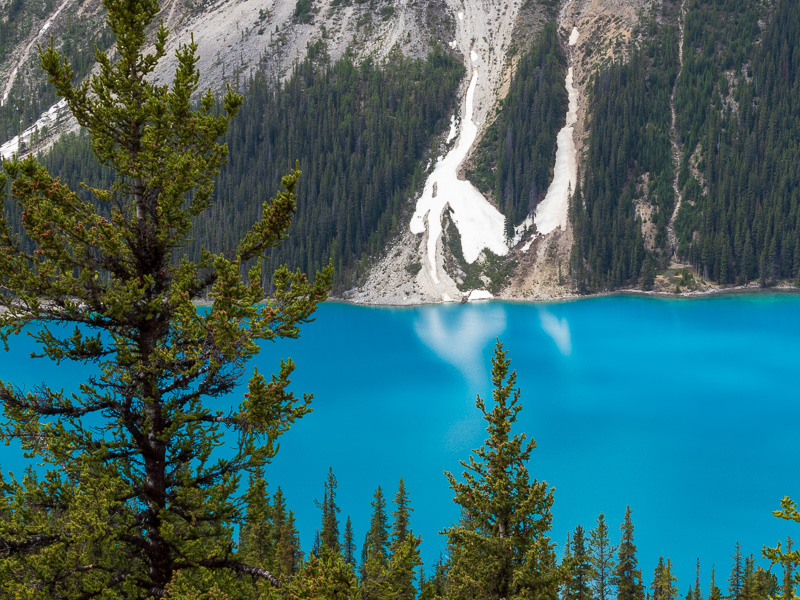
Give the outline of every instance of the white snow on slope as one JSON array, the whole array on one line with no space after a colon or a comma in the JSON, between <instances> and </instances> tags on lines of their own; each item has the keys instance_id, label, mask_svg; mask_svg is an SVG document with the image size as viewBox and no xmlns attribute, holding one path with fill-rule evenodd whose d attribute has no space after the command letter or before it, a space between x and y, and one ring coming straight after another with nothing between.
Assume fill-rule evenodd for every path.
<instances>
[{"instance_id":1,"label":"white snow on slope","mask_svg":"<svg viewBox=\"0 0 800 600\"><path fill-rule=\"evenodd\" d=\"M460 135L455 147L444 157L439 159L433 172L427 179L423 193L417 203L416 210L410 222L410 230L416 234L428 232L427 249L428 261L433 281L438 284L440 280L437 272L436 259L437 244L442 234L442 214L448 205L452 211L452 216L461 236L462 251L466 261L473 264L483 249L488 248L497 255L505 255L508 251L505 241L505 223L503 215L483 197L470 182L458 178L457 171L475 140L478 128L472 119L474 99L478 76L478 69L474 68L466 99L465 114ZM477 61L478 55L473 51L471 57L473 61Z\"/></svg>"},{"instance_id":2,"label":"white snow on slope","mask_svg":"<svg viewBox=\"0 0 800 600\"><path fill-rule=\"evenodd\" d=\"M546 235L559 227L566 229L569 206L569 195L575 188L577 177L577 153L573 136L574 126L577 121L577 92L573 85L573 67L569 66L565 82L568 95L568 109L565 125L557 134L557 148L553 179L545 197L535 210L533 217L529 217L520 225L515 228L515 243L519 242L525 230L535 223L538 235ZM578 30L574 27L569 38L569 45L574 46L579 36ZM530 239L523 247L523 251L527 251L534 239Z\"/></svg>"},{"instance_id":3,"label":"white snow on slope","mask_svg":"<svg viewBox=\"0 0 800 600\"><path fill-rule=\"evenodd\" d=\"M36 130L40 130L45 126L51 126L57 122L64 112L66 105L66 101L62 99L57 103L50 107L35 123L20 134L0 146L0 156L3 159L10 159L14 153L19 152L20 141L28 143Z\"/></svg>"}]
</instances>

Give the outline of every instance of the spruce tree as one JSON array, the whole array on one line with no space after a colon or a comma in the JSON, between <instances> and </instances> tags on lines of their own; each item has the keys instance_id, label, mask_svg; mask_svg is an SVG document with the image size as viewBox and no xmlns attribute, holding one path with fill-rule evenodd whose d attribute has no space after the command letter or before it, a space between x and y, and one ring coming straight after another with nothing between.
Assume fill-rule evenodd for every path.
<instances>
[{"instance_id":1,"label":"spruce tree","mask_svg":"<svg viewBox=\"0 0 800 600\"><path fill-rule=\"evenodd\" d=\"M608 526L605 521L604 515L601 511L597 519L597 525L590 533L590 542L589 546L593 569L593 591L597 600L610 600L612 592L612 584L616 563L614 556L616 549L609 541L608 532Z\"/></svg>"},{"instance_id":2,"label":"spruce tree","mask_svg":"<svg viewBox=\"0 0 800 600\"><path fill-rule=\"evenodd\" d=\"M322 510L322 520L320 538L321 547L327 551L335 553L340 553L338 514L341 510L336 503L336 495L337 481L331 467L329 467L329 473L324 484L324 493L322 503L315 501L316 505Z\"/></svg>"},{"instance_id":3,"label":"spruce tree","mask_svg":"<svg viewBox=\"0 0 800 600\"><path fill-rule=\"evenodd\" d=\"M276 548L275 571L278 576L288 577L297 573L302 563L304 554L300 549L299 533L295 524L295 519L293 511L288 510L280 530L280 536Z\"/></svg>"},{"instance_id":4,"label":"spruce tree","mask_svg":"<svg viewBox=\"0 0 800 600\"><path fill-rule=\"evenodd\" d=\"M702 597L700 583L700 562L699 557L696 562L696 576L694 588L694 596L695 600L702 600Z\"/></svg>"},{"instance_id":5,"label":"spruce tree","mask_svg":"<svg viewBox=\"0 0 800 600\"><path fill-rule=\"evenodd\" d=\"M366 534L362 550L362 563L360 568L361 580L361 587L364 600L376 600L382 597L381 586L384 581L386 568L389 555L389 539L388 522L385 499L380 485L374 493L374 498L371 504L372 508L372 513L370 521L370 527Z\"/></svg>"},{"instance_id":6,"label":"spruce tree","mask_svg":"<svg viewBox=\"0 0 800 600\"><path fill-rule=\"evenodd\" d=\"M354 567L356 563L355 557L356 545L354 541L354 534L353 534L351 518L348 516L346 521L343 544L343 557L345 562Z\"/></svg>"},{"instance_id":7,"label":"spruce tree","mask_svg":"<svg viewBox=\"0 0 800 600\"><path fill-rule=\"evenodd\" d=\"M108 24L117 41L113 58L96 52L97 71L82 84L73 86L73 70L52 44L40 53L41 64L79 124L90 133L96 159L116 174L109 189L92 189L94 201L83 200L32 159L5 161L0 186L20 208L23 237L17 237L4 217L0 221L0 336L5 341L27 327L40 346L40 355L56 361L80 361L95 365L98 371L73 395L30 384L27 392L6 382L0 385L5 420L1 435L15 440L49 471L43 479L29 477L11 483L6 495L14 516L0 525L0 537L8 551L0 562L0 580L19 582L26 592L50 598L68 594L88 597L102 590L132 598L163 597L175 571L193 572L203 582L203 571L246 573L275 580L268 571L238 561L231 538L231 523L239 517L235 495L241 472L262 466L275 454L277 437L309 410L310 397L296 398L286 390L294 363L285 361L271 381L255 371L243 402L229 411L214 409L203 403L231 392L244 374L246 362L258 352L257 341L294 337L327 294L332 273L327 268L312 285L303 274L280 269L274 275L275 295L267 300L260 282L260 262L282 239L295 211L298 170L282 178L285 190L263 204L261 215L248 234L225 255L204 251L196 263L184 258L183 249L192 237L192 221L209 208L216 176L227 159L227 147L217 144L243 100L229 90L218 113L212 93L203 95L199 110L191 109L198 87L196 46L192 41L176 50L177 66L171 86L152 84L154 68L166 54L168 33L163 24L155 30L152 51L146 34L160 9L157 0L105 0ZM226 458L210 457L222 440L222 427L238 433L237 447ZM198 311L193 303L207 294L213 302L207 311ZM41 497L51 498L42 510Z\"/></svg>"},{"instance_id":8,"label":"spruce tree","mask_svg":"<svg viewBox=\"0 0 800 600\"><path fill-rule=\"evenodd\" d=\"M450 473L446 473L463 516L461 523L445 531L451 551L447 596L451 598L474 597L493 599L530 597L556 599L562 572L556 565L553 545L548 536L551 523L552 491L545 482L529 479L528 463L536 442L526 440L525 434L509 435L521 407L519 390L515 388L516 372L509 372L510 361L498 340L492 362L493 403L490 409L479 395L475 403L487 424L488 437L482 447L474 450L468 461L460 462L465 469L460 482Z\"/></svg>"},{"instance_id":9,"label":"spruce tree","mask_svg":"<svg viewBox=\"0 0 800 600\"><path fill-rule=\"evenodd\" d=\"M728 591L728 597L732 600L740 600L742 597L742 591L744 580L744 566L739 542L736 542L735 551L733 558L733 566L728 581L729 586Z\"/></svg>"},{"instance_id":10,"label":"spruce tree","mask_svg":"<svg viewBox=\"0 0 800 600\"><path fill-rule=\"evenodd\" d=\"M781 598L784 600L793 600L795 596L795 587L796 583L793 569L789 564L784 564L781 591ZM791 553L793 542L790 536L787 539L786 546L787 552Z\"/></svg>"},{"instance_id":11,"label":"spruce tree","mask_svg":"<svg viewBox=\"0 0 800 600\"><path fill-rule=\"evenodd\" d=\"M250 475L249 485L245 498L246 503L245 518L240 529L238 555L249 564L271 570L274 559L275 548L269 496L266 491L266 485L263 468L257 468Z\"/></svg>"},{"instance_id":12,"label":"spruce tree","mask_svg":"<svg viewBox=\"0 0 800 600\"><path fill-rule=\"evenodd\" d=\"M721 589L716 585L715 574L715 569L712 564L711 577L709 587L708 600L721 600L722 596Z\"/></svg>"},{"instance_id":13,"label":"spruce tree","mask_svg":"<svg viewBox=\"0 0 800 600\"><path fill-rule=\"evenodd\" d=\"M392 538L392 548L404 542L406 539L410 530L409 517L409 513L414 510L409 505L408 497L403 479L401 476L398 486L398 490L394 498L395 509L392 514L394 520L391 534Z\"/></svg>"},{"instance_id":14,"label":"spruce tree","mask_svg":"<svg viewBox=\"0 0 800 600\"><path fill-rule=\"evenodd\" d=\"M673 574L671 560L668 558L665 563L663 557L659 557L658 563L655 569L653 580L650 588L652 593L651 600L675 600L678 595L678 590L675 584L677 579Z\"/></svg>"},{"instance_id":15,"label":"spruce tree","mask_svg":"<svg viewBox=\"0 0 800 600\"><path fill-rule=\"evenodd\" d=\"M565 589L570 591L563 596L572 600L594 600L595 596L592 589L592 583L594 571L586 543L583 527L578 526L572 536L569 567L569 571L566 577Z\"/></svg>"},{"instance_id":16,"label":"spruce tree","mask_svg":"<svg viewBox=\"0 0 800 600\"><path fill-rule=\"evenodd\" d=\"M644 600L644 593L641 572L638 568L638 560L636 554L636 547L634 543L634 528L631 518L631 508L627 506L624 521L621 527L622 535L618 551L618 555L614 581L617 588L617 600Z\"/></svg>"}]
</instances>

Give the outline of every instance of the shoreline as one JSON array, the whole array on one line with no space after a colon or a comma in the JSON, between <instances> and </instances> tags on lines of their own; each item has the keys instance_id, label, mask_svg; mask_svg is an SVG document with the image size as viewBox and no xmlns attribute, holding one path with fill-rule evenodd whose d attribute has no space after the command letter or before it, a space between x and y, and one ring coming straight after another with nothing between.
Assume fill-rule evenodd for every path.
<instances>
[{"instance_id":1,"label":"shoreline","mask_svg":"<svg viewBox=\"0 0 800 600\"><path fill-rule=\"evenodd\" d=\"M800 288L783 283L778 285L763 288L758 285L735 286L726 288L712 288L701 291L689 291L676 294L672 292L658 291L645 291L631 288L581 295L576 293L548 298L538 298L534 299L499 297L489 298L466 302L467 304L497 302L538 305L547 304L554 304L618 296L653 298L661 300L697 300L718 297L772 295L800 295ZM332 296L325 302L357 306L381 308L398 308L443 305L461 305L457 301L449 302L440 301L424 302L400 302L392 304L380 303L357 302L340 296Z\"/></svg>"}]
</instances>

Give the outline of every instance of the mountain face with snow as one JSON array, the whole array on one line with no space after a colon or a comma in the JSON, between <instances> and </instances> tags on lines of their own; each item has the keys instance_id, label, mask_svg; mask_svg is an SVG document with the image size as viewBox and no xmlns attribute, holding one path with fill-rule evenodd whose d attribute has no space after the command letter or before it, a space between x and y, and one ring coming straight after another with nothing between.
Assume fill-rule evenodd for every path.
<instances>
[{"instance_id":1,"label":"mountain face with snow","mask_svg":"<svg viewBox=\"0 0 800 600\"><path fill-rule=\"evenodd\" d=\"M300 203L296 235L277 259L311 270L331 255L340 271L337 295L355 302L398 304L501 298L545 299L617 288L675 286L669 270L694 273L694 287L786 279L800 272L798 232L792 227L757 226L756 212L772 193L768 181L751 183L738 222L708 222L706 215L718 209L713 183L721 171L714 161L726 142L722 132L748 126L741 98L761 93L752 65L769 64L770 43L796 43L791 25L773 26L788 0L762 1L737 18L733 42L723 15L736 16L734 0L705 1L697 0L224 0L164 0L161 17L172 33L170 53L192 39L198 44L201 89L222 90L226 81L255 98L239 138L228 139L233 158L243 151L250 162L231 163L232 175L221 181L214 222L201 223L203 242L218 240L223 250L227 231L264 198L250 198L254 185L242 183L256 171L266 190L277 186L283 168L274 155L288 151L303 159L307 204ZM93 48L113 54L113 40L104 24L101 0L0 0L0 155L48 150L64 132L77 131L74 121L49 88L37 66L37 45L53 42L72 61L77 79L91 75ZM278 134L281 111L289 110L307 139L293 141L291 129ZM792 91L796 51L785 59L782 82ZM172 58L163 61L156 79L166 83L174 66ZM701 87L707 63L717 66L713 86ZM781 222L795 220L792 207L773 209ZM755 100L753 110L772 111L770 102ZM717 148L703 136L718 126ZM703 36L714 36L719 42L709 50ZM288 105L279 98L299 93ZM651 276L657 268L667 269L667 275ZM272 145L282 139L289 150Z\"/></svg>"}]
</instances>

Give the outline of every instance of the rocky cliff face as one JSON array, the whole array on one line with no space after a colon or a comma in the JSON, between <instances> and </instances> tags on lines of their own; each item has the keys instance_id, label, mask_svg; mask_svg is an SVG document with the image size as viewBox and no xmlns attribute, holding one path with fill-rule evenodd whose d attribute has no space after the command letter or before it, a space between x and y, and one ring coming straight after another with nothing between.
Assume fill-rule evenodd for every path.
<instances>
[{"instance_id":1,"label":"rocky cliff face","mask_svg":"<svg viewBox=\"0 0 800 600\"><path fill-rule=\"evenodd\" d=\"M445 45L462 56L467 69L451 131L441 145L439 162L431 161L422 197L408 198L406 225L399 227L395 240L375 262L360 287L345 295L355 302L398 304L481 298L494 294L507 298L546 298L570 294L563 272L569 263L572 234L566 214L566 196L579 172L586 131L586 94L589 77L597 67L625 53L636 41L639 22L656 6L648 0L570 0L561 4L551 0L385 0L165 0L162 10L164 23L172 30L170 58L177 46L195 39L200 57L201 89L219 90L225 80L244 86L252 71L264 71L279 79L287 77L293 65L310 53L336 59L347 53L358 61L381 58L396 49L409 56L424 56L434 44ZM500 110L521 54L551 18L557 20L559 38L567 57L571 106L559 139L554 185L562 186L548 218L552 226L542 226L543 213L530 215L524 223L513 223L515 234L508 237L495 198L485 196L463 178L476 144ZM46 86L37 65L37 45L52 41L70 56L90 54L90 43L97 43L103 51L114 52L104 27L101 0L48 0L43 8L28 0L0 0L9 40L0 58L0 117L15 123L0 140L0 154L46 148L61 133L76 128L63 106L53 102L32 115L30 95ZM464 290L462 269L453 258L453 246L460 241L463 258L470 264L488 261L485 246L496 256L507 256L501 282L491 280L483 271L475 288ZM164 60L156 78L166 83L174 66L172 58Z\"/></svg>"}]
</instances>

